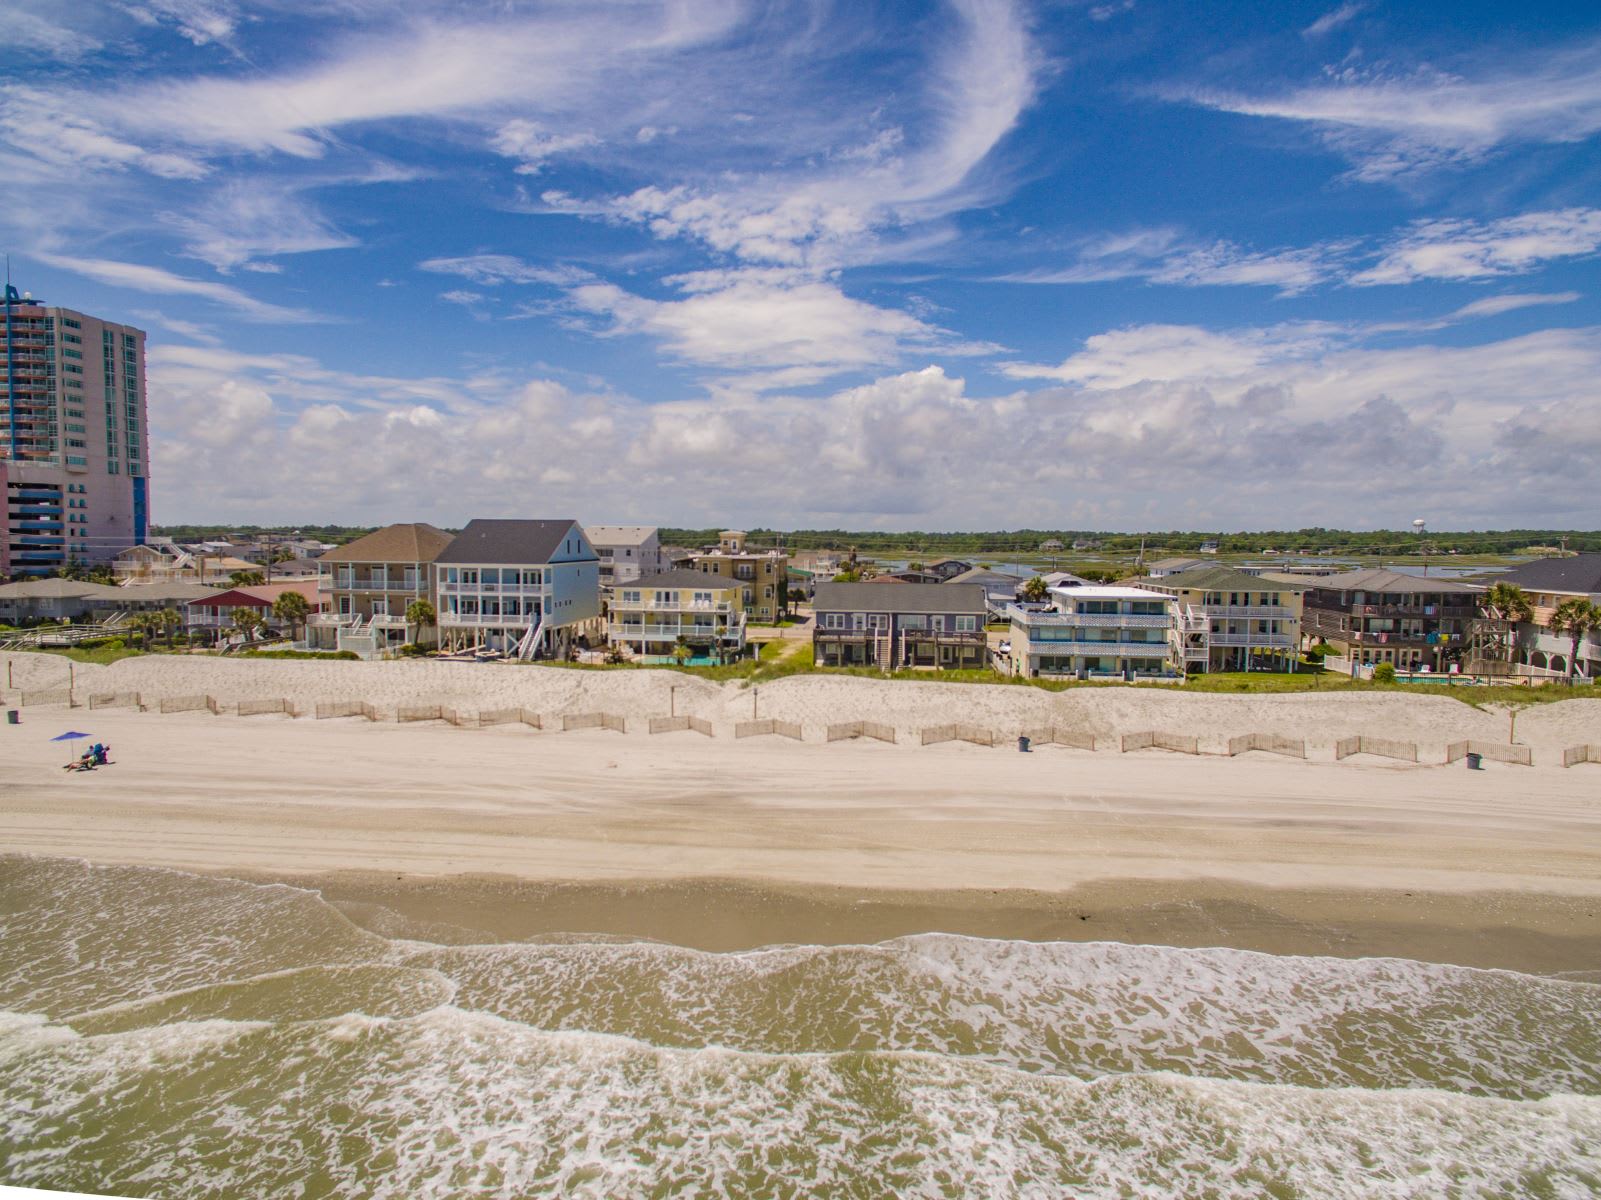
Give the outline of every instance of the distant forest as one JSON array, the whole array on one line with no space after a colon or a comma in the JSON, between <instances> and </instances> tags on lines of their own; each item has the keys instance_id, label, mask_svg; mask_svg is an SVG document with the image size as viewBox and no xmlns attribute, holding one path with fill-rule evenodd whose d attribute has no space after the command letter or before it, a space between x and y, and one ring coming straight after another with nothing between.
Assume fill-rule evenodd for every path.
<instances>
[{"instance_id":1,"label":"distant forest","mask_svg":"<svg viewBox=\"0 0 1601 1200\"><path fill-rule=\"evenodd\" d=\"M1151 531L1144 533L1114 533L1086 530L1024 530L973 532L809 530L784 531L756 528L748 531L752 545L780 544L794 550L854 551L864 555L915 554L921 557L964 555L1130 553L1140 549L1191 552L1214 540L1221 554L1257 554L1270 550L1288 553L1362 555L1449 554L1500 555L1519 553L1534 548L1601 551L1601 531L1520 529L1455 532L1355 531L1322 528L1226 533L1199 531ZM272 534L305 536L341 545L374 528L331 525L276 526L166 525L152 528L152 532L181 542ZM716 542L719 530L663 528L659 531L663 544L693 547ZM1075 542L1092 544L1074 551Z\"/></svg>"}]
</instances>

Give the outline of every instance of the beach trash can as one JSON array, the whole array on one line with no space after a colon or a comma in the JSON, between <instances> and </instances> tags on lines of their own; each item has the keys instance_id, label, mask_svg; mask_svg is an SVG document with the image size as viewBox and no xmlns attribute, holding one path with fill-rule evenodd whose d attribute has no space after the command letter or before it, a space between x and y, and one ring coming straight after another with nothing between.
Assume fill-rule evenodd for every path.
<instances>
[{"instance_id":1,"label":"beach trash can","mask_svg":"<svg viewBox=\"0 0 1601 1200\"><path fill-rule=\"evenodd\" d=\"M1466 754L1467 768L1471 770L1482 770L1482 756L1477 753L1470 752Z\"/></svg>"},{"instance_id":2,"label":"beach trash can","mask_svg":"<svg viewBox=\"0 0 1601 1200\"><path fill-rule=\"evenodd\" d=\"M1025 753L1030 752L1031 740L1028 736L1020 736L1018 738L1018 750Z\"/></svg>"},{"instance_id":3,"label":"beach trash can","mask_svg":"<svg viewBox=\"0 0 1601 1200\"><path fill-rule=\"evenodd\" d=\"M15 709L10 709L6 711L6 723L13 725L19 724L19 710Z\"/></svg>"}]
</instances>

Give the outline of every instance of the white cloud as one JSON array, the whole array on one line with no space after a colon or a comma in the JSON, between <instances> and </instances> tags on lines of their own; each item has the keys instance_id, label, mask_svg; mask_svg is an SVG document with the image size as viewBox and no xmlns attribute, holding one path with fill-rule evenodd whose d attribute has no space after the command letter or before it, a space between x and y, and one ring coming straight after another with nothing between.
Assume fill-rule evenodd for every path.
<instances>
[{"instance_id":1,"label":"white cloud","mask_svg":"<svg viewBox=\"0 0 1601 1200\"><path fill-rule=\"evenodd\" d=\"M120 6L131 16L145 24L156 25L167 23L175 25L181 35L198 47L214 42L227 44L235 32L238 20L237 6L227 0L139 0Z\"/></svg>"},{"instance_id":2,"label":"white cloud","mask_svg":"<svg viewBox=\"0 0 1601 1200\"><path fill-rule=\"evenodd\" d=\"M54 22L42 15L14 5L4 13L6 42L12 51L38 52L63 61L74 61L100 48L102 42L80 28L71 28Z\"/></svg>"},{"instance_id":3,"label":"white cloud","mask_svg":"<svg viewBox=\"0 0 1601 1200\"><path fill-rule=\"evenodd\" d=\"M1419 222L1389 244L1380 263L1351 277L1354 285L1400 284L1425 279L1470 280L1527 273L1553 260L1593 255L1601 248L1601 209L1575 208L1524 214L1487 222L1452 219Z\"/></svg>"},{"instance_id":4,"label":"white cloud","mask_svg":"<svg viewBox=\"0 0 1601 1200\"><path fill-rule=\"evenodd\" d=\"M560 154L598 145L601 140L591 133L554 134L544 130L537 122L518 117L503 124L491 139L492 146L500 155L521 161L516 169L518 174L536 174L543 170L547 159Z\"/></svg>"},{"instance_id":5,"label":"white cloud","mask_svg":"<svg viewBox=\"0 0 1601 1200\"><path fill-rule=\"evenodd\" d=\"M1355 177L1377 182L1440 166L1475 162L1507 142L1577 142L1601 130L1601 45L1591 44L1510 63L1473 80L1427 68L1402 77L1348 68L1335 73L1325 82L1272 96L1197 90L1185 97L1207 107L1240 114L1307 123L1322 131L1327 144L1356 161Z\"/></svg>"},{"instance_id":6,"label":"white cloud","mask_svg":"<svg viewBox=\"0 0 1601 1200\"><path fill-rule=\"evenodd\" d=\"M616 514L625 495L630 519L700 526L734 519L778 525L979 528L1072 524L1115 528L1248 527L1319 524L1373 527L1408 520L1423 489L1439 522L1594 526L1601 510L1594 488L1550 489L1551 478L1586 479L1601 448L1601 329L1556 330L1470 347L1365 348L1302 326L1227 334L1159 326L1092 337L1058 384L983 399L936 366L897 374L821 397L737 396L644 405L629 397L506 374L410 380L340 374L302 356L241 355L204 347L155 347L151 357L152 412L158 412L153 469L163 481L159 519L461 521L473 515ZM293 448L297 487L283 489L284 447ZM1319 448L1317 470L1305 470L1308 447ZM1006 469L974 471L973 463L1004 463Z\"/></svg>"},{"instance_id":7,"label":"white cloud","mask_svg":"<svg viewBox=\"0 0 1601 1200\"><path fill-rule=\"evenodd\" d=\"M1303 30L1303 36L1310 38L1319 38L1347 24L1367 8L1367 4L1353 0L1325 13Z\"/></svg>"},{"instance_id":8,"label":"white cloud","mask_svg":"<svg viewBox=\"0 0 1601 1200\"><path fill-rule=\"evenodd\" d=\"M1527 307L1561 305L1576 302L1582 298L1580 292L1569 292L1542 294L1510 294L1484 298L1469 303L1450 315L1456 319L1463 319L1495 316Z\"/></svg>"},{"instance_id":9,"label":"white cloud","mask_svg":"<svg viewBox=\"0 0 1601 1200\"><path fill-rule=\"evenodd\" d=\"M241 179L224 184L187 211L163 214L163 220L186 238L185 253L226 273L239 268L273 271L273 265L252 261L264 257L353 247L357 240L334 227L321 213L300 195L300 186Z\"/></svg>"},{"instance_id":10,"label":"white cloud","mask_svg":"<svg viewBox=\"0 0 1601 1200\"><path fill-rule=\"evenodd\" d=\"M231 309L247 319L266 322L318 322L326 319L306 310L283 307L261 301L232 286L180 276L162 269L139 264L103 259L89 259L36 251L30 256L51 266L79 274L105 284L154 294L187 295L206 299Z\"/></svg>"},{"instance_id":11,"label":"white cloud","mask_svg":"<svg viewBox=\"0 0 1601 1200\"><path fill-rule=\"evenodd\" d=\"M534 265L514 256L501 254L478 254L468 256L431 258L418 263L420 269L435 273L456 275L484 286L507 284L544 284L560 286L578 283L588 277L586 272L571 267Z\"/></svg>"},{"instance_id":12,"label":"white cloud","mask_svg":"<svg viewBox=\"0 0 1601 1200\"><path fill-rule=\"evenodd\" d=\"M569 289L569 300L581 312L611 319L602 334L643 334L659 341L665 353L680 362L721 372L747 372L738 383L755 391L811 383L845 371L892 367L914 350L940 349L947 353L990 349L963 347L952 335L905 312L876 306L847 296L834 282L779 267L697 272L668 280L684 294L681 300L653 300L599 280Z\"/></svg>"}]
</instances>

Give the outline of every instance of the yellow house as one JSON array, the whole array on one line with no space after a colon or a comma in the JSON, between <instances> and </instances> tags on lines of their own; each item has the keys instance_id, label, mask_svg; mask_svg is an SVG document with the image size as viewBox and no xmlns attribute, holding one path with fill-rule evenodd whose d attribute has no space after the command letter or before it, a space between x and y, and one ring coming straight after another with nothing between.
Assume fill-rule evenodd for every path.
<instances>
[{"instance_id":1,"label":"yellow house","mask_svg":"<svg viewBox=\"0 0 1601 1200\"><path fill-rule=\"evenodd\" d=\"M720 532L718 548L694 555L692 560L695 571L721 576L737 588L742 609L749 618L763 622L774 622L786 611L786 591L789 555L779 549L757 550L746 547L746 532L729 530Z\"/></svg>"},{"instance_id":2,"label":"yellow house","mask_svg":"<svg viewBox=\"0 0 1601 1200\"><path fill-rule=\"evenodd\" d=\"M1167 594L1177 599L1186 667L1190 671L1293 670L1300 643L1305 583L1254 575L1220 564L1200 566L1157 577L1122 580L1119 584Z\"/></svg>"},{"instance_id":3,"label":"yellow house","mask_svg":"<svg viewBox=\"0 0 1601 1200\"><path fill-rule=\"evenodd\" d=\"M611 645L625 647L643 658L670 657L681 638L696 657L726 659L740 657L746 645L746 617L741 596L742 586L739 581L720 578L708 572L680 569L647 575L618 585L612 591L607 637Z\"/></svg>"}]
</instances>

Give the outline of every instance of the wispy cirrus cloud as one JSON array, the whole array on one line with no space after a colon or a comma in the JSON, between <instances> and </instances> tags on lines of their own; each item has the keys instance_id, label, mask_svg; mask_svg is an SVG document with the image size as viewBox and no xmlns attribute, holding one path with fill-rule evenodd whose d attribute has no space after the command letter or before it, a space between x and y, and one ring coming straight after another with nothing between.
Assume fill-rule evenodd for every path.
<instances>
[{"instance_id":1,"label":"wispy cirrus cloud","mask_svg":"<svg viewBox=\"0 0 1601 1200\"><path fill-rule=\"evenodd\" d=\"M1302 31L1304 38L1320 38L1350 23L1369 6L1365 3L1352 1L1344 3L1320 16Z\"/></svg>"},{"instance_id":2,"label":"wispy cirrus cloud","mask_svg":"<svg viewBox=\"0 0 1601 1200\"><path fill-rule=\"evenodd\" d=\"M1574 208L1524 214L1492 221L1448 220L1419 221L1387 246L1379 263L1350 277L1353 285L1405 284L1423 279L1468 280L1523 274L1555 260L1591 256L1601 250L1601 208Z\"/></svg>"},{"instance_id":3,"label":"wispy cirrus cloud","mask_svg":"<svg viewBox=\"0 0 1601 1200\"><path fill-rule=\"evenodd\" d=\"M1527 213L1489 221L1454 219L1419 221L1386 238L1333 240L1303 247L1256 251L1221 240L1201 245L1169 226L1133 230L1083 241L1063 267L1039 267L998 277L1002 281L1030 284L1073 284L1135 279L1176 286L1262 286L1276 288L1281 295L1296 295L1321 285L1367 286L1435 280L1466 282L1531 273L1558 260L1585 257L1601 252L1601 209L1574 208Z\"/></svg>"},{"instance_id":4,"label":"wispy cirrus cloud","mask_svg":"<svg viewBox=\"0 0 1601 1200\"><path fill-rule=\"evenodd\" d=\"M484 253L474 255L430 258L419 263L419 269L438 274L454 275L484 286L508 284L542 284L560 286L576 284L590 277L588 272L574 267L532 264L513 255Z\"/></svg>"},{"instance_id":5,"label":"wispy cirrus cloud","mask_svg":"<svg viewBox=\"0 0 1601 1200\"><path fill-rule=\"evenodd\" d=\"M1175 96L1220 111L1308 124L1318 131L1326 145L1354 161L1353 177L1368 182L1386 181L1434 168L1478 162L1502 146L1516 142L1576 142L1601 131L1601 42L1504 61L1471 77L1426 67L1405 74L1347 66L1329 72L1323 82L1272 93L1194 87Z\"/></svg>"},{"instance_id":6,"label":"wispy cirrus cloud","mask_svg":"<svg viewBox=\"0 0 1601 1200\"><path fill-rule=\"evenodd\" d=\"M323 322L329 319L308 310L281 306L262 301L232 286L215 282L190 278L148 265L105 259L92 259L36 251L29 256L50 266L75 273L103 284L153 294L198 297L230 309L250 321L285 323Z\"/></svg>"}]
</instances>

